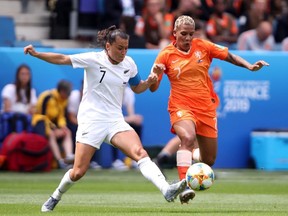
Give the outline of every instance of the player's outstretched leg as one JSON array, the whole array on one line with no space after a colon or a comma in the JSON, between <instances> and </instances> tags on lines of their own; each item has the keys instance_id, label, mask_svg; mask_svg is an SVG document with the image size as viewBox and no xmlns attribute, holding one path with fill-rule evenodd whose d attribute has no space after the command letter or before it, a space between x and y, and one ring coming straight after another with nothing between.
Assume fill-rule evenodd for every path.
<instances>
[{"instance_id":1,"label":"player's outstretched leg","mask_svg":"<svg viewBox=\"0 0 288 216\"><path fill-rule=\"evenodd\" d=\"M53 193L46 202L42 205L41 210L43 212L48 212L53 211L53 210L60 200L62 196L74 183L71 179L70 177L70 173L71 169L67 171L63 177L59 185Z\"/></svg>"},{"instance_id":2,"label":"player's outstretched leg","mask_svg":"<svg viewBox=\"0 0 288 216\"><path fill-rule=\"evenodd\" d=\"M195 197L195 193L194 190L190 189L191 188L186 188L183 192L179 194L179 198L182 205L184 203L188 204L190 200L191 200Z\"/></svg>"}]
</instances>

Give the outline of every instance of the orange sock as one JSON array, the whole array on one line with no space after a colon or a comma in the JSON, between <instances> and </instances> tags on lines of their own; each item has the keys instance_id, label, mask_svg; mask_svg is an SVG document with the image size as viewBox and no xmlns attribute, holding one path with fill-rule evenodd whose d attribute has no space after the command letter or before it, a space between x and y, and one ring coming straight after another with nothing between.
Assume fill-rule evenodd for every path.
<instances>
[{"instance_id":1,"label":"orange sock","mask_svg":"<svg viewBox=\"0 0 288 216\"><path fill-rule=\"evenodd\" d=\"M187 166L177 166L179 178L181 180L186 178L186 173L189 167Z\"/></svg>"}]
</instances>

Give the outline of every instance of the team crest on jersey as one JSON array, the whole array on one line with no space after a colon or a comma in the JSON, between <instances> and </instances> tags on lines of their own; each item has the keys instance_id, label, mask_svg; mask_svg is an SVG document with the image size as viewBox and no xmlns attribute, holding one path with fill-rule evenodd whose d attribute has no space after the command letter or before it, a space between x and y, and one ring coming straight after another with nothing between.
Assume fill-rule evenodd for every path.
<instances>
[{"instance_id":1,"label":"team crest on jersey","mask_svg":"<svg viewBox=\"0 0 288 216\"><path fill-rule=\"evenodd\" d=\"M195 51L194 54L197 59L201 59L202 53L201 51Z\"/></svg>"},{"instance_id":2,"label":"team crest on jersey","mask_svg":"<svg viewBox=\"0 0 288 216\"><path fill-rule=\"evenodd\" d=\"M177 116L181 118L183 116L183 112L181 111L179 111L175 114L177 114Z\"/></svg>"}]
</instances>

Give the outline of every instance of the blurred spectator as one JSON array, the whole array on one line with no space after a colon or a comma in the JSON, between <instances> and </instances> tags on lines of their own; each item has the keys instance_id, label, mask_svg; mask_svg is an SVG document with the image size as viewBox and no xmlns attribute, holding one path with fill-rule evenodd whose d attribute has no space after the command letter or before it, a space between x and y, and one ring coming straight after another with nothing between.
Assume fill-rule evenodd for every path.
<instances>
[{"instance_id":1,"label":"blurred spectator","mask_svg":"<svg viewBox=\"0 0 288 216\"><path fill-rule=\"evenodd\" d=\"M121 0L123 9L122 15L125 16L131 16L135 17L136 16L140 16L142 12L142 9L144 4L144 0Z\"/></svg>"},{"instance_id":2,"label":"blurred spectator","mask_svg":"<svg viewBox=\"0 0 288 216\"><path fill-rule=\"evenodd\" d=\"M124 163L125 157L125 155L118 149L112 146L111 145L112 151L112 166L111 168L116 170L119 171L124 171L129 170L129 167Z\"/></svg>"},{"instance_id":3,"label":"blurred spectator","mask_svg":"<svg viewBox=\"0 0 288 216\"><path fill-rule=\"evenodd\" d=\"M81 87L79 90L77 89L72 90L70 95L69 95L67 108L66 110L66 114L67 126L70 130L72 135L73 145L74 143L74 148L73 152L75 151L76 135L78 124L77 116L79 107L82 97L83 83L81 83Z\"/></svg>"},{"instance_id":4,"label":"blurred spectator","mask_svg":"<svg viewBox=\"0 0 288 216\"><path fill-rule=\"evenodd\" d=\"M266 21L262 21L256 29L249 30L241 34L238 39L237 46L238 50L273 50L275 45L275 41L274 41L272 25L270 22Z\"/></svg>"},{"instance_id":5,"label":"blurred spectator","mask_svg":"<svg viewBox=\"0 0 288 216\"><path fill-rule=\"evenodd\" d=\"M201 6L202 10L201 19L202 20L208 21L210 17L214 10L214 5L213 0L201 0Z\"/></svg>"},{"instance_id":6,"label":"blurred spectator","mask_svg":"<svg viewBox=\"0 0 288 216\"><path fill-rule=\"evenodd\" d=\"M205 22L200 20L197 20L195 23L195 31L193 35L194 38L199 38L207 40L209 40L206 33Z\"/></svg>"},{"instance_id":7,"label":"blurred spectator","mask_svg":"<svg viewBox=\"0 0 288 216\"><path fill-rule=\"evenodd\" d=\"M68 100L67 113L67 120L69 120L69 122L75 125L78 125L77 116L79 105L81 101L82 95L82 88L81 86L81 90L76 89L71 91L71 93Z\"/></svg>"},{"instance_id":8,"label":"blurred spectator","mask_svg":"<svg viewBox=\"0 0 288 216\"><path fill-rule=\"evenodd\" d=\"M248 30L257 28L260 22L265 21L270 21L272 24L273 18L268 12L268 7L267 9L268 4L268 0L253 0L248 2L250 3L248 11L241 16L240 16L238 20L239 30L239 34L243 32Z\"/></svg>"},{"instance_id":9,"label":"blurred spectator","mask_svg":"<svg viewBox=\"0 0 288 216\"><path fill-rule=\"evenodd\" d=\"M281 45L282 47L281 46L282 50L283 51L288 51L288 37L287 37L282 41Z\"/></svg>"},{"instance_id":10,"label":"blurred spectator","mask_svg":"<svg viewBox=\"0 0 288 216\"><path fill-rule=\"evenodd\" d=\"M136 22L135 17L127 16L122 16L120 20L120 28L128 34L129 34L129 48L146 48L146 42L144 37L135 34L135 30Z\"/></svg>"},{"instance_id":11,"label":"blurred spectator","mask_svg":"<svg viewBox=\"0 0 288 216\"><path fill-rule=\"evenodd\" d=\"M172 166L174 169L176 162L176 153L179 148L180 145L181 147L181 142L180 138L176 135L168 141L158 154L153 160L160 168L164 168L168 165L172 163L173 164ZM197 140L195 140L194 145L198 148L199 145L198 144ZM192 159L193 161L193 158Z\"/></svg>"},{"instance_id":12,"label":"blurred spectator","mask_svg":"<svg viewBox=\"0 0 288 216\"><path fill-rule=\"evenodd\" d=\"M144 37L146 41L146 48L151 49L160 49L166 45L170 42L169 40L165 38L164 23L164 0L146 0L143 11L143 13L142 17L138 18L136 26L136 34Z\"/></svg>"},{"instance_id":13,"label":"blurred spectator","mask_svg":"<svg viewBox=\"0 0 288 216\"><path fill-rule=\"evenodd\" d=\"M175 157L175 155L181 144L181 142L180 138L176 135L168 141L158 154L153 160L160 168L165 168L165 164L167 167L167 164L171 163L173 161L175 166L176 162ZM173 155L174 157L174 162L173 159Z\"/></svg>"},{"instance_id":14,"label":"blurred spectator","mask_svg":"<svg viewBox=\"0 0 288 216\"><path fill-rule=\"evenodd\" d=\"M20 0L21 6L21 13L27 13L28 11L29 0Z\"/></svg>"},{"instance_id":15,"label":"blurred spectator","mask_svg":"<svg viewBox=\"0 0 288 216\"><path fill-rule=\"evenodd\" d=\"M237 23L236 19L230 14L226 12L225 13L227 2L227 0L213 0L214 6L214 11L207 22L206 31L208 37L212 42L223 45L228 46L232 45L232 44L236 43L238 34L238 30Z\"/></svg>"},{"instance_id":16,"label":"blurred spectator","mask_svg":"<svg viewBox=\"0 0 288 216\"><path fill-rule=\"evenodd\" d=\"M287 12L287 0L273 0L268 1L270 2L269 6L270 10L270 14L272 15L273 19L276 19L283 15L282 14Z\"/></svg>"},{"instance_id":17,"label":"blurred spectator","mask_svg":"<svg viewBox=\"0 0 288 216\"><path fill-rule=\"evenodd\" d=\"M175 20L180 16L183 15L188 15L193 17L196 22L197 22L198 13L199 7L200 9L201 4L200 0L179 0L178 6L176 9L169 13L165 13L164 17L165 35L163 36L171 41L175 40L174 39L173 32Z\"/></svg>"},{"instance_id":18,"label":"blurred spectator","mask_svg":"<svg viewBox=\"0 0 288 216\"><path fill-rule=\"evenodd\" d=\"M101 28L106 28L115 25L118 29L120 25L120 20L121 16L133 16L131 17L141 16L142 8L144 3L142 2L145 0L104 0L105 13L103 18L103 22L104 24Z\"/></svg>"},{"instance_id":19,"label":"blurred spectator","mask_svg":"<svg viewBox=\"0 0 288 216\"><path fill-rule=\"evenodd\" d=\"M248 9L250 5L250 0L228 0L227 8L226 12L230 13L231 14L235 17L238 18L246 12L247 12Z\"/></svg>"},{"instance_id":20,"label":"blurred spectator","mask_svg":"<svg viewBox=\"0 0 288 216\"><path fill-rule=\"evenodd\" d=\"M1 93L2 101L2 112L18 112L26 114L32 114L35 112L35 108L37 101L36 92L34 88L32 88L32 77L30 68L28 65L22 64L17 69L17 71L15 77L15 83L13 84L7 84L2 90L2 95Z\"/></svg>"},{"instance_id":21,"label":"blurred spectator","mask_svg":"<svg viewBox=\"0 0 288 216\"><path fill-rule=\"evenodd\" d=\"M49 10L51 11L49 22L50 22L50 39L70 39L69 31L70 23L70 13L72 9L72 1L70 0L49 0L48 3Z\"/></svg>"},{"instance_id":22,"label":"blurred spectator","mask_svg":"<svg viewBox=\"0 0 288 216\"><path fill-rule=\"evenodd\" d=\"M71 131L67 128L67 124L65 116L65 111L67 107L68 99L71 92L72 87L70 82L64 80L60 80L57 85L57 89L48 90L40 94L37 103L36 108L36 112L33 116L32 120L32 124L34 127L34 132L41 134L45 136L49 139L49 143L54 156L58 163L58 168L68 168L70 163L74 162L73 145Z\"/></svg>"},{"instance_id":23,"label":"blurred spectator","mask_svg":"<svg viewBox=\"0 0 288 216\"><path fill-rule=\"evenodd\" d=\"M287 1L283 1L284 3L282 4L283 8L282 14L275 20L275 29L274 34L275 40L277 43L281 43L284 38L288 37L288 12L287 7L288 9L288 5Z\"/></svg>"},{"instance_id":24,"label":"blurred spectator","mask_svg":"<svg viewBox=\"0 0 288 216\"><path fill-rule=\"evenodd\" d=\"M120 17L122 16L123 10L122 1L120 0L105 0L105 13L103 18L103 22L104 24L102 28L105 28L114 25L118 28L119 28L120 22Z\"/></svg>"},{"instance_id":25,"label":"blurred spectator","mask_svg":"<svg viewBox=\"0 0 288 216\"><path fill-rule=\"evenodd\" d=\"M165 4L164 2L165 8L165 12L169 13L173 11L178 7L179 1L180 0L165 0Z\"/></svg>"}]
</instances>

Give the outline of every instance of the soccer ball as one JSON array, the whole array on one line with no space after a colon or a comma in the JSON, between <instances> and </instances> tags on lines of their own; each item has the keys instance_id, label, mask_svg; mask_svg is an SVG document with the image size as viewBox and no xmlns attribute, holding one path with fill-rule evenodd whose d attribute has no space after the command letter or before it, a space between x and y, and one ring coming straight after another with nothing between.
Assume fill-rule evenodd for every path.
<instances>
[{"instance_id":1,"label":"soccer ball","mask_svg":"<svg viewBox=\"0 0 288 216\"><path fill-rule=\"evenodd\" d=\"M215 177L214 172L210 166L204 163L199 163L201 162L197 163L196 163L190 166L186 173L186 178L187 184L191 189L199 191L201 190L205 190L211 187L214 181Z\"/></svg>"}]
</instances>

